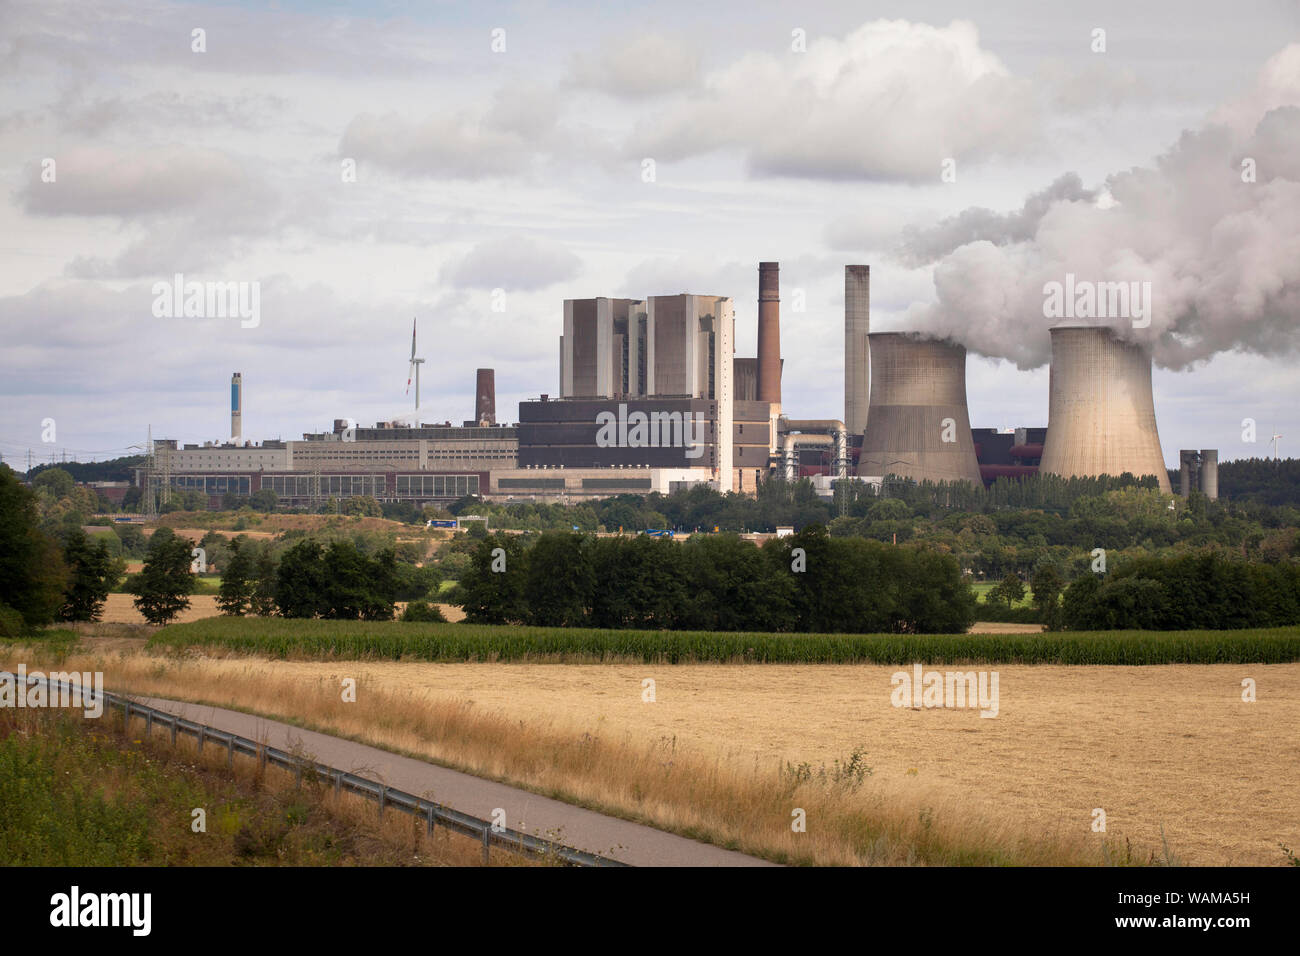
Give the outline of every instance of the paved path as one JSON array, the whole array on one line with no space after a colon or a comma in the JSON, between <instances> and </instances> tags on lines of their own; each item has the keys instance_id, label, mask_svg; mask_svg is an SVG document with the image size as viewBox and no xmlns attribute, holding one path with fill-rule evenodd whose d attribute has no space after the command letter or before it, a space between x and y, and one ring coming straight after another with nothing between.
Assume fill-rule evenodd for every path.
<instances>
[{"instance_id":1,"label":"paved path","mask_svg":"<svg viewBox=\"0 0 1300 956\"><path fill-rule=\"evenodd\" d=\"M767 861L591 811L502 784L362 744L240 712L158 698L136 697L139 703L288 751L298 743L318 761L484 819L491 819L496 807L506 810L506 826L555 840L568 846L638 866L772 866Z\"/></svg>"}]
</instances>

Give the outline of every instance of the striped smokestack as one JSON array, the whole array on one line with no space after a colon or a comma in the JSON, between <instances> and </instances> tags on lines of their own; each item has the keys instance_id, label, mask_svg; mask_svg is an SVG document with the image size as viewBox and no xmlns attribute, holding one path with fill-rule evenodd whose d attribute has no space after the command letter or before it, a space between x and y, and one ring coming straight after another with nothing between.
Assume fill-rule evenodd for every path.
<instances>
[{"instance_id":1,"label":"striped smokestack","mask_svg":"<svg viewBox=\"0 0 1300 956\"><path fill-rule=\"evenodd\" d=\"M231 387L231 442L240 442L242 435L242 373L236 372L232 374Z\"/></svg>"},{"instance_id":2,"label":"striped smokestack","mask_svg":"<svg viewBox=\"0 0 1300 956\"><path fill-rule=\"evenodd\" d=\"M487 369L479 368L476 374L476 398L475 421L480 425L496 425L494 369Z\"/></svg>"},{"instance_id":3,"label":"striped smokestack","mask_svg":"<svg viewBox=\"0 0 1300 956\"><path fill-rule=\"evenodd\" d=\"M781 362L779 312L779 262L759 262L759 286L756 399L760 402L781 404Z\"/></svg>"}]
</instances>

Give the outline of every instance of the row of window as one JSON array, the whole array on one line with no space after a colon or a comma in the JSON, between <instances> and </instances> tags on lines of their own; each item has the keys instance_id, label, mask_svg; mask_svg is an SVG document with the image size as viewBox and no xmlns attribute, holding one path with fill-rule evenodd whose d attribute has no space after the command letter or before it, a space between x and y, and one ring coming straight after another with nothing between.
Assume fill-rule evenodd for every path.
<instances>
[{"instance_id":1,"label":"row of window","mask_svg":"<svg viewBox=\"0 0 1300 956\"><path fill-rule=\"evenodd\" d=\"M194 490L210 495L219 495L230 493L247 496L250 492L250 478L246 476L197 476L180 475L172 477L172 487L185 490Z\"/></svg>"},{"instance_id":2,"label":"row of window","mask_svg":"<svg viewBox=\"0 0 1300 956\"><path fill-rule=\"evenodd\" d=\"M396 494L398 498L455 498L479 494L479 475L397 475L396 480Z\"/></svg>"}]
</instances>

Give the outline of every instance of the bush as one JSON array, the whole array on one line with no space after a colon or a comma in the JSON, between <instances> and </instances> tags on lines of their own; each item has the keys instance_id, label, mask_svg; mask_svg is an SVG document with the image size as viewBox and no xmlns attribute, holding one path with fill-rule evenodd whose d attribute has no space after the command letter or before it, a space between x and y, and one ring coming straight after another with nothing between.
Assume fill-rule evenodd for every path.
<instances>
[{"instance_id":1,"label":"bush","mask_svg":"<svg viewBox=\"0 0 1300 956\"><path fill-rule=\"evenodd\" d=\"M0 605L0 640L13 640L21 638L27 634L27 628L21 613L5 605Z\"/></svg>"},{"instance_id":2,"label":"bush","mask_svg":"<svg viewBox=\"0 0 1300 956\"><path fill-rule=\"evenodd\" d=\"M400 620L404 622L437 622L446 623L446 619L440 608L425 601L412 601L406 607L401 616Z\"/></svg>"}]
</instances>

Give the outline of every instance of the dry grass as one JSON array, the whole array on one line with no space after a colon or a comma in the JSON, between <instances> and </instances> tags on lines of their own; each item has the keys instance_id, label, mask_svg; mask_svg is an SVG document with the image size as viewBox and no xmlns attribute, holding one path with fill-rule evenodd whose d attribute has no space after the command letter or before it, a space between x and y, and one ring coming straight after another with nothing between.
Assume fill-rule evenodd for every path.
<instances>
[{"instance_id":1,"label":"dry grass","mask_svg":"<svg viewBox=\"0 0 1300 956\"><path fill-rule=\"evenodd\" d=\"M47 815L52 808L68 809L39 791L41 777L27 764L6 765L9 772L28 773L26 780L0 782L26 786L33 802L26 813L10 813L0 825L7 837L30 852L16 861L46 865L112 865L221 866L483 866L480 841L439 828L428 835L425 821L396 811L379 816L374 803L307 777L300 783L290 771L238 756L232 768L210 747L201 754L194 739L182 736L173 746L160 726L150 738L139 720L125 734L120 713L110 713L101 721L47 711L6 710L0 714L0 743L17 744L60 783L58 788L93 794L100 807L99 823L111 829L76 833L60 822L66 814ZM543 865L538 861L497 850L491 854L489 866ZM191 827L194 806L206 811L206 831L196 834Z\"/></svg>"},{"instance_id":2,"label":"dry grass","mask_svg":"<svg viewBox=\"0 0 1300 956\"><path fill-rule=\"evenodd\" d=\"M378 666L183 657L161 658L121 650L104 656L77 654L63 662L64 668L104 670L109 687L242 709L284 719L527 788L554 797L779 861L819 865L939 864L1089 865L1103 862L1101 838L1080 825L1035 826L1010 809L980 805L969 793L917 779L886 779L845 768L852 748L842 750L843 763L812 761L805 774L792 775L771 759L742 760L664 733L653 739L624 727L613 729L599 720L586 731L531 710L523 716L484 708L433 689L396 688L375 677ZM467 665L485 679L509 673L517 688L526 665ZM358 676L358 703L343 704L338 689L342 676ZM792 812L806 812L807 832L792 833ZM711 668L711 673L769 671L774 668ZM541 668L552 676L571 675L577 668ZM395 664L407 670L459 666ZM866 763L873 762L877 743L868 739ZM718 739L737 739L724 727ZM1112 827L1111 842L1124 846ZM1141 863L1155 858L1139 852Z\"/></svg>"}]
</instances>

